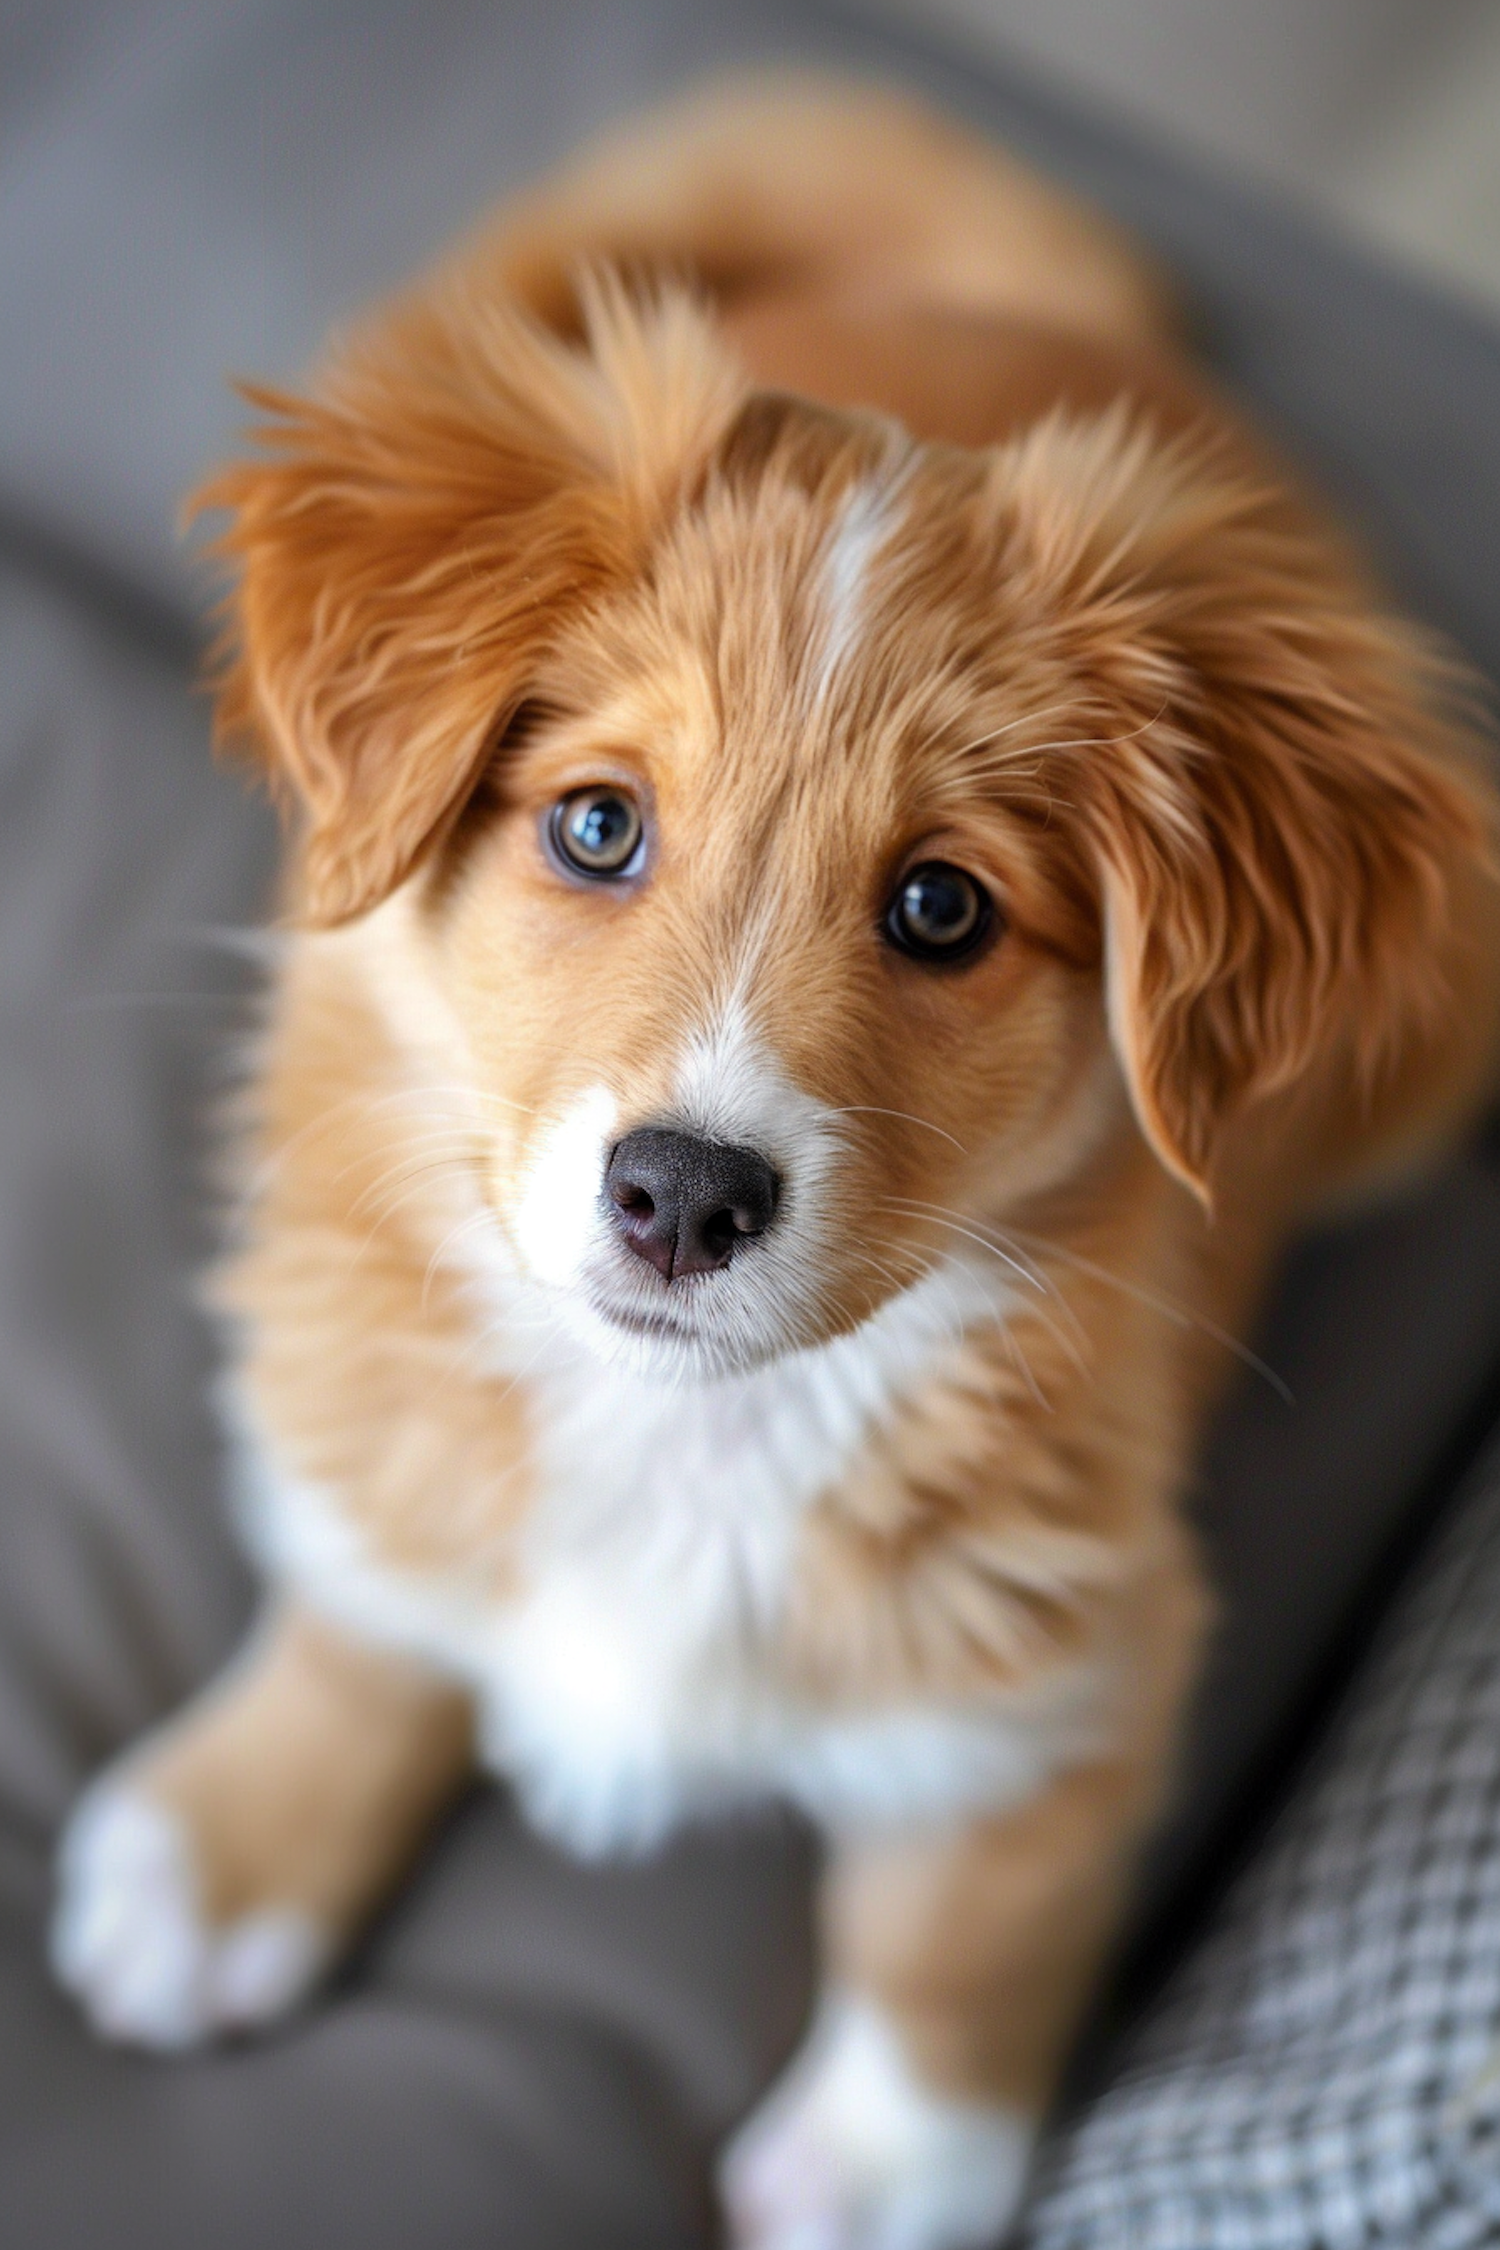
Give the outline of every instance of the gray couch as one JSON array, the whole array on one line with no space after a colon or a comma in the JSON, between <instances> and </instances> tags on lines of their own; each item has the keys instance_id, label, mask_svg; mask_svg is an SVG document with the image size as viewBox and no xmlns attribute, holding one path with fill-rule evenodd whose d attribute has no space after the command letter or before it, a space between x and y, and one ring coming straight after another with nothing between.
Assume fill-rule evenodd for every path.
<instances>
[{"instance_id":1,"label":"gray couch","mask_svg":"<svg viewBox=\"0 0 1500 2250\"><path fill-rule=\"evenodd\" d=\"M645 1867L581 1871L527 1836L495 1793L476 1793L325 2005L266 2045L179 2065L134 2060L92 2046L45 1977L41 1945L52 1835L87 1771L217 1664L243 1623L251 1591L222 1519L192 1275L213 1227L202 1127L253 1007L253 964L238 934L265 897L269 822L209 760L193 679L208 588L172 535L176 499L235 436L228 372L295 373L326 325L608 114L730 59L813 56L918 82L1108 202L1156 242L1191 290L1207 355L1361 523L1406 599L1500 678L1500 340L1473 315L1026 88L996 83L829 7L750 0L556 0L548 11L467 0L13 0L0 21L0 1886L0 2243L7 2250L385 2250L700 2243L712 2238L708 2154L794 2040L809 1979L809 1839L778 1816L691 1836ZM1114 2011L1100 2017L1033 2234L1041 2245L1264 2243L1222 2164L1228 2233L1163 2231L1161 2167L1118 2232L1096 2184L1128 2173L1134 2140L1119 2103L1185 2050L1159 2029L1209 1959L1224 1868L1247 1849L1360 1638L1500 1408L1500 1154L1492 1142L1395 1210L1304 1247L1285 1278L1260 1345L1296 1401L1247 1379L1230 1399L1197 1499L1227 1615L1198 1715L1182 1807L1161 1845ZM1154 2050L1127 2020L1154 1993Z\"/></svg>"}]
</instances>

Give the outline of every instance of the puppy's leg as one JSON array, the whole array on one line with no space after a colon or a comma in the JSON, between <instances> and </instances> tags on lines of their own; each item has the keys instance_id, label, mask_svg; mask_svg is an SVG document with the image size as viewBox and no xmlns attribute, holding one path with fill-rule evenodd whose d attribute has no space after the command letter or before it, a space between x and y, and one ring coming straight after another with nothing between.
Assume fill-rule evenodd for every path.
<instances>
[{"instance_id":1,"label":"puppy's leg","mask_svg":"<svg viewBox=\"0 0 1500 2250\"><path fill-rule=\"evenodd\" d=\"M813 2242L848 2250L991 2250L1020 2202L1034 2139L1086 1997L1117 1923L1138 1833L1156 1786L1138 1770L1096 1765L1065 1776L1035 1803L1004 1818L834 1851L826 1896L829 1985L810 2037L789 2071L729 2147L722 2179L735 2242L745 2250L785 2250Z\"/></svg>"},{"instance_id":2,"label":"puppy's leg","mask_svg":"<svg viewBox=\"0 0 1500 2250\"><path fill-rule=\"evenodd\" d=\"M471 1717L465 1697L406 1661L357 1645L306 1611L286 1602L274 1609L241 1656L193 1705L107 1771L81 1800L63 1837L53 1938L54 1965L101 2033L144 2046L173 2049L272 2020L295 2006L402 1870L429 1821L460 1783L471 1756Z\"/></svg>"}]
</instances>

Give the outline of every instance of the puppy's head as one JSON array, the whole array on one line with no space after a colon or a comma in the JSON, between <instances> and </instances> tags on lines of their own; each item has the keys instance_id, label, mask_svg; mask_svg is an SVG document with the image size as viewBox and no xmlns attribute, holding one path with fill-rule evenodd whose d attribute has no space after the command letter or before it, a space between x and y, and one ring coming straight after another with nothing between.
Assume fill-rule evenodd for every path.
<instances>
[{"instance_id":1,"label":"puppy's head","mask_svg":"<svg viewBox=\"0 0 1500 2250\"><path fill-rule=\"evenodd\" d=\"M1430 1000L1449 867L1480 844L1474 804L1440 753L1410 652L1288 511L1192 445L1161 443L1123 414L1048 422L988 453L915 446L895 424L749 390L703 315L680 294L640 304L599 283L582 347L455 296L411 308L343 357L310 401L270 398L264 455L208 488L242 572L220 711L301 810L298 899L312 922L364 922L405 1008L441 1028L443 1086L472 1096L477 1179L516 1262L599 1349L667 1368L738 1369L852 1328L947 1257L983 1263L987 1230L1083 1176L1136 1134L1191 1188L1206 1193L1220 1128L1240 1106L1292 1081L1324 1043L1392 1050Z\"/></svg>"}]
</instances>

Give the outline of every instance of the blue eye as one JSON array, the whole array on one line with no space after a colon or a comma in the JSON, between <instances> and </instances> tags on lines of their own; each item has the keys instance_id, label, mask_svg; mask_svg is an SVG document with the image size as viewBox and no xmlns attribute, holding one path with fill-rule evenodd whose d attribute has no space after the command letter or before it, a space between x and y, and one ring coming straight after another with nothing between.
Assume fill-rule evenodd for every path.
<instances>
[{"instance_id":1,"label":"blue eye","mask_svg":"<svg viewBox=\"0 0 1500 2250\"><path fill-rule=\"evenodd\" d=\"M576 790L558 802L549 817L548 832L554 851L570 870L596 880L615 879L635 871L643 841L643 823L638 805L626 792L609 784Z\"/></svg>"},{"instance_id":2,"label":"blue eye","mask_svg":"<svg viewBox=\"0 0 1500 2250\"><path fill-rule=\"evenodd\" d=\"M912 957L931 962L954 961L977 947L992 925L994 910L987 892L970 874L946 862L932 861L913 867L902 879L888 907L882 927L888 942Z\"/></svg>"}]
</instances>

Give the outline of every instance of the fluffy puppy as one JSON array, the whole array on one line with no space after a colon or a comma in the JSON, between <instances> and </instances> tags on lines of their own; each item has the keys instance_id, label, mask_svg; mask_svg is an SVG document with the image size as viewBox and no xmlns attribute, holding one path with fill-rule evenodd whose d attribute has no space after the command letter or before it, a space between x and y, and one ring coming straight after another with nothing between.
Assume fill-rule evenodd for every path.
<instances>
[{"instance_id":1,"label":"fluffy puppy","mask_svg":"<svg viewBox=\"0 0 1500 2250\"><path fill-rule=\"evenodd\" d=\"M802 2055L729 2152L726 2191L739 2242L949 2250L997 2235L1165 1784L1206 1607L1177 1500L1206 1401L1278 1246L1302 1216L1412 1163L1463 1120L1489 1067L1497 1007L1489 796L1445 713L1442 676L1305 501L1180 359L1165 291L1134 250L992 151L880 94L795 85L740 89L652 123L528 200L332 353L304 398L262 393L258 452L207 488L239 576L220 688L222 725L295 809L284 947L255 1085L238 1239L222 1270L248 1534L268 1576L264 1622L228 1677L94 1785L64 1840L56 1962L103 2032L169 2048L277 2017L349 1940L477 1752L546 1831L585 1853L647 1847L675 1822L765 1792L795 1799L827 1833L827 1993Z\"/></svg>"}]
</instances>

